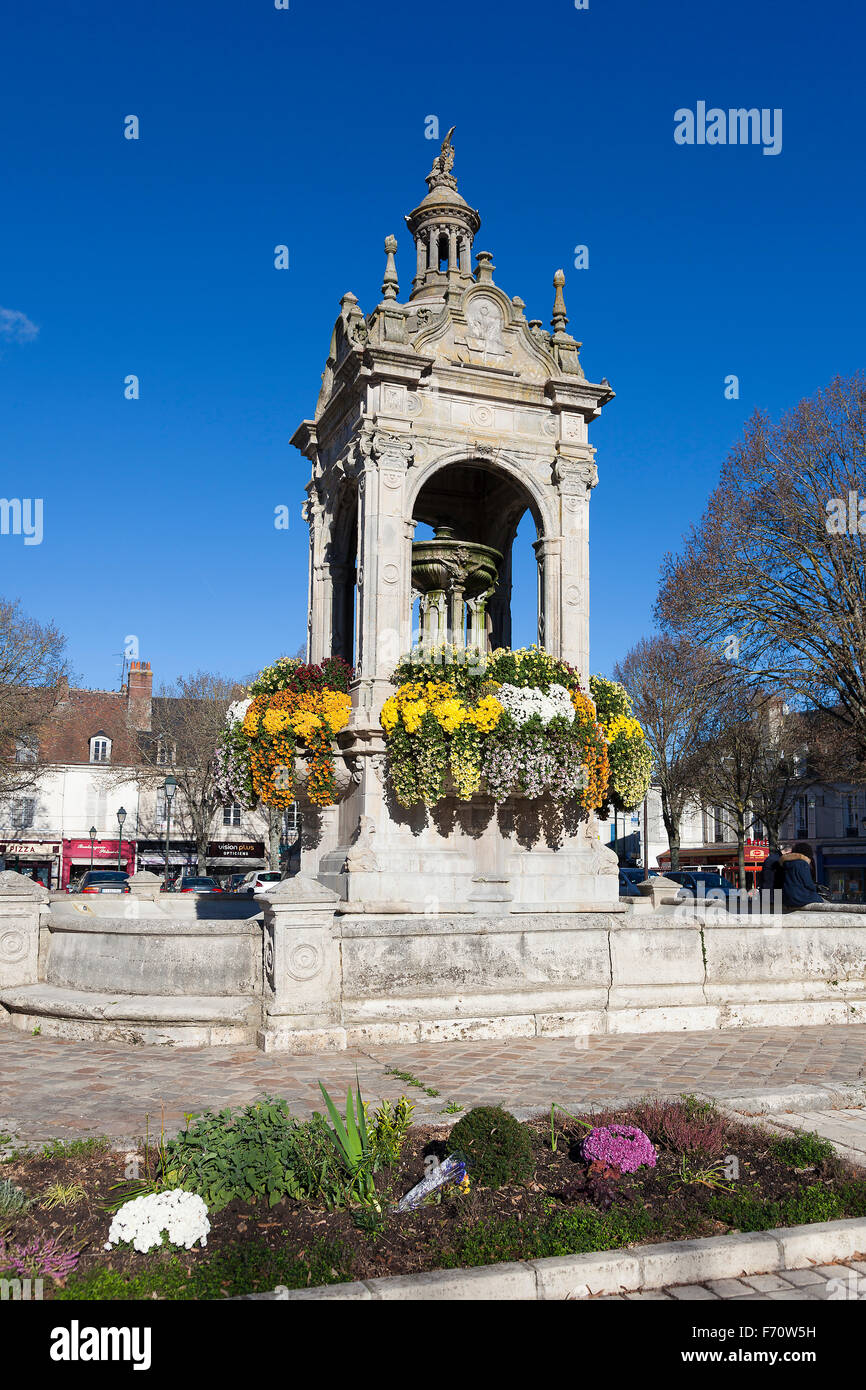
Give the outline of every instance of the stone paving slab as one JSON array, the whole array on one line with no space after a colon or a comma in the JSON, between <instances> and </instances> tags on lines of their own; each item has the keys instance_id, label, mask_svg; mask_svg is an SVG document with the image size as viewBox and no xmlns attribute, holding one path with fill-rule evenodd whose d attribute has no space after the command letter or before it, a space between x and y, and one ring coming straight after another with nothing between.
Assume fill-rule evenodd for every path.
<instances>
[{"instance_id":1,"label":"stone paving slab","mask_svg":"<svg viewBox=\"0 0 866 1390\"><path fill-rule=\"evenodd\" d=\"M708 1280L703 1283L667 1286L661 1289L606 1295L585 1301L637 1300L650 1299L672 1301L866 1301L866 1260L852 1260L829 1265L815 1266L762 1275L743 1276L739 1279Z\"/></svg>"},{"instance_id":2,"label":"stone paving slab","mask_svg":"<svg viewBox=\"0 0 866 1390\"><path fill-rule=\"evenodd\" d=\"M649 1092L699 1091L723 1100L768 1088L777 1093L796 1087L862 1087L866 1078L866 1024L824 1027L727 1030L723 1032L591 1036L578 1039L541 1038L378 1047L309 1056L262 1053L251 1047L176 1049L85 1042L33 1036L0 1025L0 1133L13 1133L22 1143L103 1134L122 1140L164 1127L169 1134L183 1127L185 1114L244 1104L266 1093L283 1096L299 1116L323 1107L318 1080L341 1099L357 1076L364 1098L373 1102L405 1092L417 1103L416 1118L447 1123L476 1104L501 1102L518 1113L545 1110L554 1100L570 1109L613 1105ZM389 1073L389 1068L410 1073L435 1096Z\"/></svg>"}]
</instances>

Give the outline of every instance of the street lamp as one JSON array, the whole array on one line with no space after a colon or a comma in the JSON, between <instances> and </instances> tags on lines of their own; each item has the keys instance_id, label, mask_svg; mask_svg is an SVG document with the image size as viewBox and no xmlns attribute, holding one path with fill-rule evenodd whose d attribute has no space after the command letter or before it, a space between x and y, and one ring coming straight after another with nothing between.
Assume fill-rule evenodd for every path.
<instances>
[{"instance_id":1,"label":"street lamp","mask_svg":"<svg viewBox=\"0 0 866 1390\"><path fill-rule=\"evenodd\" d=\"M97 834L97 829L95 826L91 826L89 832L91 847L91 871L93 870L94 860L94 844Z\"/></svg>"},{"instance_id":2,"label":"street lamp","mask_svg":"<svg viewBox=\"0 0 866 1390\"><path fill-rule=\"evenodd\" d=\"M121 868L121 855L122 841L123 825L127 816L125 808L122 805L117 812L118 830L118 849L117 868L119 872Z\"/></svg>"},{"instance_id":3,"label":"street lamp","mask_svg":"<svg viewBox=\"0 0 866 1390\"><path fill-rule=\"evenodd\" d=\"M170 828L171 808L172 800L176 790L176 780L170 773L164 780L164 792L166 804L166 833L164 867L164 881L165 891L169 890L169 862Z\"/></svg>"}]
</instances>

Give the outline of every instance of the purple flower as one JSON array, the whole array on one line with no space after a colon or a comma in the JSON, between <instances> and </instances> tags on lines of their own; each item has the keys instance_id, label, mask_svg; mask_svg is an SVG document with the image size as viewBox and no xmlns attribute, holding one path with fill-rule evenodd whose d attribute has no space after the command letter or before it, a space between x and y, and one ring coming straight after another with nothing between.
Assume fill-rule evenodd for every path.
<instances>
[{"instance_id":1,"label":"purple flower","mask_svg":"<svg viewBox=\"0 0 866 1390\"><path fill-rule=\"evenodd\" d=\"M657 1160L656 1150L648 1136L637 1127L624 1125L612 1125L593 1129L583 1140L581 1146L582 1157L588 1162L601 1161L619 1168L622 1173L633 1172L642 1166L655 1167Z\"/></svg>"},{"instance_id":2,"label":"purple flower","mask_svg":"<svg viewBox=\"0 0 866 1390\"><path fill-rule=\"evenodd\" d=\"M0 1237L0 1268L12 1269L21 1277L33 1277L48 1276L57 1281L63 1281L77 1267L80 1251L64 1251L59 1247L57 1237L45 1240L35 1238L25 1245L17 1245L8 1250L4 1240Z\"/></svg>"}]
</instances>

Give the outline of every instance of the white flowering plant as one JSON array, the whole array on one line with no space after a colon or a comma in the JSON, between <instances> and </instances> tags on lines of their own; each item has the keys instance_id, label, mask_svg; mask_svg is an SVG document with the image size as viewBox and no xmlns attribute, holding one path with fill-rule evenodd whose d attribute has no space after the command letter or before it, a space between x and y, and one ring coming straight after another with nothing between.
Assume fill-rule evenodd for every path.
<instances>
[{"instance_id":1,"label":"white flowering plant","mask_svg":"<svg viewBox=\"0 0 866 1390\"><path fill-rule=\"evenodd\" d=\"M113 1218L105 1248L109 1250L118 1243L130 1242L138 1253L145 1253L162 1245L164 1232L169 1243L189 1250L197 1243L206 1247L210 1225L207 1206L199 1195L178 1188L137 1197L121 1206Z\"/></svg>"}]
</instances>

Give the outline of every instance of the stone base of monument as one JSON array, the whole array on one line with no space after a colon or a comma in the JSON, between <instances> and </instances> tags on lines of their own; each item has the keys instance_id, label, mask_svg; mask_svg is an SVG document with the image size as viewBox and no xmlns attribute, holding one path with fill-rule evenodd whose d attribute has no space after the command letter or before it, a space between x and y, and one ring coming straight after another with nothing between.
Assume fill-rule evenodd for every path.
<instances>
[{"instance_id":1,"label":"stone base of monument","mask_svg":"<svg viewBox=\"0 0 866 1390\"><path fill-rule=\"evenodd\" d=\"M254 1042L262 1020L262 965L260 905L242 900L215 905L193 895L146 898L98 896L90 899L56 898L40 919L32 918L32 950L22 956L22 967L0 969L0 1016L19 1030L72 1039L121 1041L131 1043L191 1046ZM0 964L8 910L7 897L0 895ZM22 968L30 956L36 968Z\"/></svg>"},{"instance_id":2,"label":"stone base of monument","mask_svg":"<svg viewBox=\"0 0 866 1390\"><path fill-rule=\"evenodd\" d=\"M358 781L336 806L320 813L302 847L302 871L331 888L350 910L364 912L418 911L429 916L457 911L489 913L489 903L498 902L500 912L541 913L619 908L618 865L615 854L600 842L595 821L580 820L550 802L514 796L497 806L489 796L477 795L467 802L448 795L431 808L399 806L382 777L382 758L364 751L354 755Z\"/></svg>"},{"instance_id":3,"label":"stone base of monument","mask_svg":"<svg viewBox=\"0 0 866 1390\"><path fill-rule=\"evenodd\" d=\"M586 1038L594 1034L686 1031L744 1027L842 1024L866 1021L866 922L840 913L817 919L799 915L758 921L647 903L616 910L550 913L497 912L443 915L354 913L320 884L299 878L282 885L265 906L266 958L264 1022L257 1041L265 1051L313 1052L420 1042L531 1037Z\"/></svg>"},{"instance_id":4,"label":"stone base of monument","mask_svg":"<svg viewBox=\"0 0 866 1390\"><path fill-rule=\"evenodd\" d=\"M577 1047L593 1035L779 1026L841 1025L866 1022L866 916L839 911L736 918L716 908L666 903L665 884L653 879L658 895L599 910L516 912L501 875L476 876L474 910L438 913L356 911L323 884L302 875L283 881L268 899L231 901L171 895L160 900L56 899L49 904L12 874L0 886L0 1016L7 1024L48 1036L185 1046L256 1042L264 1050L302 1053L419 1042L537 1037L574 1038Z\"/></svg>"}]
</instances>

